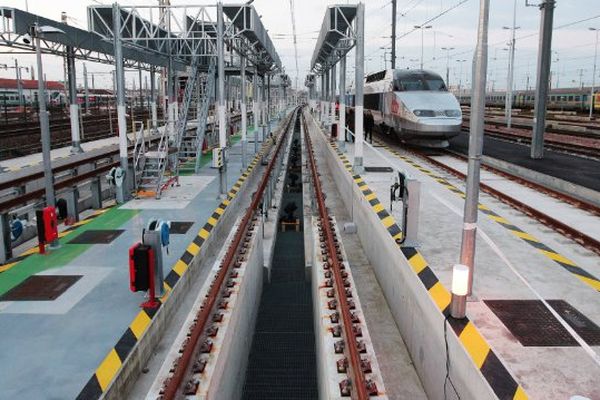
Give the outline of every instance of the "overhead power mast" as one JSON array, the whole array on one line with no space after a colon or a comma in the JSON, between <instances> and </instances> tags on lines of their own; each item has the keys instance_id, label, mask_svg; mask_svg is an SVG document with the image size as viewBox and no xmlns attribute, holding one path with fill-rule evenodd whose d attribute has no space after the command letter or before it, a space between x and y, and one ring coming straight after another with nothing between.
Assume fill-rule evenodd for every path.
<instances>
[{"instance_id":1,"label":"overhead power mast","mask_svg":"<svg viewBox=\"0 0 600 400\"><path fill-rule=\"evenodd\" d=\"M391 46L391 68L394 69L396 68L396 30L397 8L397 0L392 0L392 23Z\"/></svg>"},{"instance_id":2,"label":"overhead power mast","mask_svg":"<svg viewBox=\"0 0 600 400\"><path fill-rule=\"evenodd\" d=\"M540 38L538 54L536 92L535 96L534 117L533 121L534 125L531 148L531 159L539 159L543 158L544 152L544 137L546 122L546 114L547 100L549 88L549 77L551 65L551 51L554 9L556 4L555 0L546 0L538 5L541 11ZM527 1L526 6L535 6Z\"/></svg>"}]
</instances>

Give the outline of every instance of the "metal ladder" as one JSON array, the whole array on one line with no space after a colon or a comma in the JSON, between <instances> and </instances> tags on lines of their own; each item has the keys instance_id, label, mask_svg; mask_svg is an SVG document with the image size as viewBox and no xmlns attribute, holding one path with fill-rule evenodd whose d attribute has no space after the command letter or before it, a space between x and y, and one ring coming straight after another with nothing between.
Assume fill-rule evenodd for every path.
<instances>
[{"instance_id":1,"label":"metal ladder","mask_svg":"<svg viewBox=\"0 0 600 400\"><path fill-rule=\"evenodd\" d=\"M138 190L153 192L156 198L160 198L163 190L170 184L178 178L177 160L172 171L168 171L169 161L169 130L164 126L157 149L153 151L146 151L144 156L145 160L142 172L139 179ZM178 149L187 126L189 108L192 103L197 92L196 87L198 80L198 73L200 57L194 57L184 93L183 101L179 112L175 136L173 141L174 146ZM169 177L166 181L164 177Z\"/></svg>"},{"instance_id":2,"label":"metal ladder","mask_svg":"<svg viewBox=\"0 0 600 400\"><path fill-rule=\"evenodd\" d=\"M188 130L183 131L178 148L178 155L177 174L181 171L193 170L196 174L199 171L202 154L202 149L205 139L207 122L209 107L214 97L214 92L216 84L216 80L215 76L216 68L214 61L210 61L208 72L199 77L199 82L197 86L197 95L195 99L195 104L192 104L192 110L195 110L195 118L188 118L197 120L196 129ZM185 163L190 160L195 160L194 166Z\"/></svg>"}]
</instances>

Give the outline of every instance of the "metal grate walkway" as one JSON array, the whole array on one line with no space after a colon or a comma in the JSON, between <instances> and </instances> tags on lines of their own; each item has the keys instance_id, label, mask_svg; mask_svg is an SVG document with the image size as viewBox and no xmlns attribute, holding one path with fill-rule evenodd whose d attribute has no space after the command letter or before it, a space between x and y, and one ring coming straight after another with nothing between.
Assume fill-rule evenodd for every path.
<instances>
[{"instance_id":1,"label":"metal grate walkway","mask_svg":"<svg viewBox=\"0 0 600 400\"><path fill-rule=\"evenodd\" d=\"M302 232L278 232L275 247L271 283L264 286L246 374L243 396L244 400L283 400L318 399L317 384L315 343L313 323L312 301L310 283L305 281L304 241ZM295 193L284 193L283 204L294 201L298 207L296 214L302 216L302 196Z\"/></svg>"}]
</instances>

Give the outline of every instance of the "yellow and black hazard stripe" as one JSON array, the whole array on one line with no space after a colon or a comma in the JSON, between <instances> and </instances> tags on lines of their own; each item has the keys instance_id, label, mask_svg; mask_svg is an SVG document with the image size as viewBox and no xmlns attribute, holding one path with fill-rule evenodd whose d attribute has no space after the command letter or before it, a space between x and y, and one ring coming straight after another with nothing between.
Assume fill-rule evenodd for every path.
<instances>
[{"instance_id":1,"label":"yellow and black hazard stripe","mask_svg":"<svg viewBox=\"0 0 600 400\"><path fill-rule=\"evenodd\" d=\"M544 244L537 238L511 223L503 217L493 211L484 204L478 203L478 209L490 219L508 230L511 234L525 242L534 248L543 255L572 274L578 279L591 287L597 291L600 291L600 279L591 274L579 266L573 261ZM464 199L467 195L461 190L444 178L417 163L413 160L388 147L386 144L380 145L394 155L415 168L429 176L455 194Z\"/></svg>"},{"instance_id":2,"label":"yellow and black hazard stripe","mask_svg":"<svg viewBox=\"0 0 600 400\"><path fill-rule=\"evenodd\" d=\"M457 337L474 364L478 369L493 391L499 399L525 400L529 398L524 390L494 352L483 336L469 319L457 320L449 317L449 308L451 300L451 295L447 288L441 283L420 252L413 247L402 247L400 241L402 237L402 231L395 221L394 217L389 214L377 198L374 192L370 190L360 175L351 175L355 182L392 238L396 241L400 250L408 261L411 268L420 280L433 302L448 321ZM330 143L342 161L347 171L352 174L352 167L345 154L339 150L335 143Z\"/></svg>"},{"instance_id":3,"label":"yellow and black hazard stripe","mask_svg":"<svg viewBox=\"0 0 600 400\"><path fill-rule=\"evenodd\" d=\"M100 398L117 375L126 359L146 331L158 309L144 309L140 311L120 338L101 363L78 396L76 400L95 400ZM159 300L160 305L164 304L171 292L175 289L176 285L189 268L194 257L199 253L201 248L212 232L231 201L235 198L242 186L258 163L266 148L264 144L260 152L256 155L246 170L232 187L227 196L216 208L205 224L164 279L165 293Z\"/></svg>"}]
</instances>

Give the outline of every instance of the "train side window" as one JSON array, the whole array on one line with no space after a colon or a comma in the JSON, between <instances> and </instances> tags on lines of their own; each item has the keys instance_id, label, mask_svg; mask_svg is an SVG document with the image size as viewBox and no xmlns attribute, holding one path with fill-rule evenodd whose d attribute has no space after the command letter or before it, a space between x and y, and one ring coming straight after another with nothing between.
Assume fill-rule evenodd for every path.
<instances>
[{"instance_id":1,"label":"train side window","mask_svg":"<svg viewBox=\"0 0 600 400\"><path fill-rule=\"evenodd\" d=\"M573 100L573 96L569 96L568 99L568 101L572 102Z\"/></svg>"},{"instance_id":2,"label":"train side window","mask_svg":"<svg viewBox=\"0 0 600 400\"><path fill-rule=\"evenodd\" d=\"M365 95L364 96L364 105L366 109L377 110L379 110L379 99L380 95L378 94L367 94Z\"/></svg>"},{"instance_id":3,"label":"train side window","mask_svg":"<svg viewBox=\"0 0 600 400\"><path fill-rule=\"evenodd\" d=\"M575 96L575 101L579 102L581 100L581 96L577 95L579 96Z\"/></svg>"},{"instance_id":4,"label":"train side window","mask_svg":"<svg viewBox=\"0 0 600 400\"><path fill-rule=\"evenodd\" d=\"M588 96L587 95L583 95L582 101L583 100L584 102L588 101Z\"/></svg>"}]
</instances>

